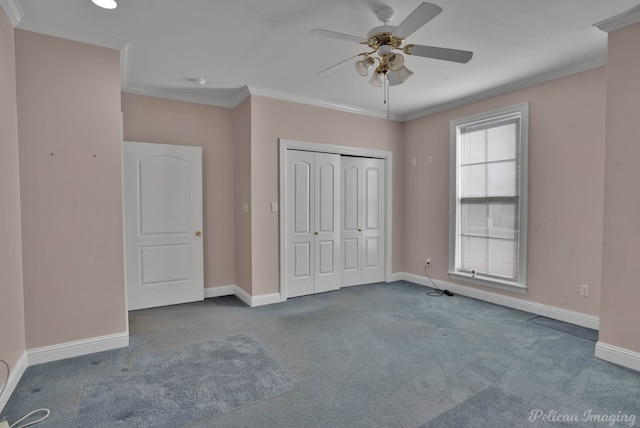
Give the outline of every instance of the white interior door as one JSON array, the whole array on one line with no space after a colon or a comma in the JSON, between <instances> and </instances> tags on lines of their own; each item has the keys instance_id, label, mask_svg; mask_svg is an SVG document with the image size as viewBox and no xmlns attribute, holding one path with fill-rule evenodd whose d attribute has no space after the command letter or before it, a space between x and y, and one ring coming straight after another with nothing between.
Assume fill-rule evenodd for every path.
<instances>
[{"instance_id":1,"label":"white interior door","mask_svg":"<svg viewBox=\"0 0 640 428\"><path fill-rule=\"evenodd\" d=\"M287 174L288 179L287 184L287 216L289 220L287 226L287 249L286 253L288 270L287 275L287 297L294 297L304 295L313 294L315 289L315 269L314 204L314 171L315 167L314 154L310 152L298 151L289 151L288 155Z\"/></svg>"},{"instance_id":2,"label":"white interior door","mask_svg":"<svg viewBox=\"0 0 640 428\"><path fill-rule=\"evenodd\" d=\"M202 217L202 149L197 147L131 142L123 142L124 215L125 237L125 256L128 310L133 310L203 300L204 294Z\"/></svg>"},{"instance_id":3,"label":"white interior door","mask_svg":"<svg viewBox=\"0 0 640 428\"><path fill-rule=\"evenodd\" d=\"M339 240L340 232L339 201L340 157L337 155L291 150L287 154L286 207L287 211L286 238L287 278L286 297L294 297L338 289L340 285L339 280Z\"/></svg>"},{"instance_id":4,"label":"white interior door","mask_svg":"<svg viewBox=\"0 0 640 428\"><path fill-rule=\"evenodd\" d=\"M341 206L342 213L341 252L341 286L348 286L381 281L385 280L385 225L384 160L379 159L344 156L341 159Z\"/></svg>"},{"instance_id":5,"label":"white interior door","mask_svg":"<svg viewBox=\"0 0 640 428\"><path fill-rule=\"evenodd\" d=\"M315 153L315 242L316 254L315 293L340 289L339 272L340 232L340 192L340 156L335 154Z\"/></svg>"},{"instance_id":6,"label":"white interior door","mask_svg":"<svg viewBox=\"0 0 640 428\"><path fill-rule=\"evenodd\" d=\"M358 157L342 156L341 161L342 176L341 181L341 221L342 230L341 235L341 260L342 264L341 281L341 286L349 286L362 284L362 178L362 159Z\"/></svg>"},{"instance_id":7,"label":"white interior door","mask_svg":"<svg viewBox=\"0 0 640 428\"><path fill-rule=\"evenodd\" d=\"M362 213L363 217L362 230L362 284L385 281L385 255L386 251L385 234L385 164L382 159L362 158Z\"/></svg>"}]
</instances>

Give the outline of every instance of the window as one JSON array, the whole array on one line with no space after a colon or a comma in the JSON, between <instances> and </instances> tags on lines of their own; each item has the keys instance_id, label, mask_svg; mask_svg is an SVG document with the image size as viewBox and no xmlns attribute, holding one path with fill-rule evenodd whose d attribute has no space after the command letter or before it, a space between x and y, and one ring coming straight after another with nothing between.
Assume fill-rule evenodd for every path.
<instances>
[{"instance_id":1,"label":"window","mask_svg":"<svg viewBox=\"0 0 640 428\"><path fill-rule=\"evenodd\" d=\"M528 124L528 104L522 104L482 114L451 121L451 163L450 240L449 273L452 277L491 286L524 292L526 283L527 146Z\"/></svg>"}]
</instances>

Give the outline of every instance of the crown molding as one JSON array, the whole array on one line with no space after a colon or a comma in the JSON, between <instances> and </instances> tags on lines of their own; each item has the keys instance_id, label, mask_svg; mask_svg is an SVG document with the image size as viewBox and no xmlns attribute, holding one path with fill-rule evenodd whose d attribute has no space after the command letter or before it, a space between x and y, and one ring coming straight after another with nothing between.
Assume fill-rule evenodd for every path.
<instances>
[{"instance_id":1,"label":"crown molding","mask_svg":"<svg viewBox=\"0 0 640 428\"><path fill-rule=\"evenodd\" d=\"M620 14L604 20L594 24L594 26L603 31L608 33L636 23L640 21L640 6L637 6L629 10Z\"/></svg>"},{"instance_id":2,"label":"crown molding","mask_svg":"<svg viewBox=\"0 0 640 428\"><path fill-rule=\"evenodd\" d=\"M122 86L122 92L132 94L142 95L173 100L214 106L218 107L231 108L235 107L234 102L228 102L219 100L213 97L205 96L200 96L181 92L174 90L155 88L136 84L128 83ZM127 73L121 71L121 75Z\"/></svg>"},{"instance_id":3,"label":"crown molding","mask_svg":"<svg viewBox=\"0 0 640 428\"><path fill-rule=\"evenodd\" d=\"M244 86L241 91L238 95L232 102L232 107L234 108L241 104L244 100L251 96L251 93L248 86Z\"/></svg>"},{"instance_id":4,"label":"crown molding","mask_svg":"<svg viewBox=\"0 0 640 428\"><path fill-rule=\"evenodd\" d=\"M371 117L387 119L387 115L382 112L350 105L337 103L321 99L292 94L279 91L252 86L247 86L251 95L259 96L302 104L362 115ZM402 121L404 117L392 114L388 119L398 121Z\"/></svg>"},{"instance_id":5,"label":"crown molding","mask_svg":"<svg viewBox=\"0 0 640 428\"><path fill-rule=\"evenodd\" d=\"M129 83L128 80L129 69L131 50L131 43L127 43L120 51L120 77L121 89L127 87Z\"/></svg>"},{"instance_id":6,"label":"crown molding","mask_svg":"<svg viewBox=\"0 0 640 428\"><path fill-rule=\"evenodd\" d=\"M571 75L606 65L606 58L599 58L595 60L536 75L483 91L445 103L441 104L404 116L401 120L404 122L420 118L468 104L508 93Z\"/></svg>"},{"instance_id":7,"label":"crown molding","mask_svg":"<svg viewBox=\"0 0 640 428\"><path fill-rule=\"evenodd\" d=\"M0 5L2 6L14 27L17 27L24 17L24 12L19 4L17 0L0 0Z\"/></svg>"}]
</instances>

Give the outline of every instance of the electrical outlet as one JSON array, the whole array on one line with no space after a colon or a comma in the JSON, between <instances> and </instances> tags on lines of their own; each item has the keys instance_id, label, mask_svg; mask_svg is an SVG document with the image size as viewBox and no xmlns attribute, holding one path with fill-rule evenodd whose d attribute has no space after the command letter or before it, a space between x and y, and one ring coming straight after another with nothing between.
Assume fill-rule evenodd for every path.
<instances>
[{"instance_id":1,"label":"electrical outlet","mask_svg":"<svg viewBox=\"0 0 640 428\"><path fill-rule=\"evenodd\" d=\"M432 265L431 264L431 258L427 258L425 261L425 265L428 266Z\"/></svg>"},{"instance_id":2,"label":"electrical outlet","mask_svg":"<svg viewBox=\"0 0 640 428\"><path fill-rule=\"evenodd\" d=\"M586 297L590 296L589 295L589 286L587 285L582 284L581 286L580 284L580 295Z\"/></svg>"}]
</instances>

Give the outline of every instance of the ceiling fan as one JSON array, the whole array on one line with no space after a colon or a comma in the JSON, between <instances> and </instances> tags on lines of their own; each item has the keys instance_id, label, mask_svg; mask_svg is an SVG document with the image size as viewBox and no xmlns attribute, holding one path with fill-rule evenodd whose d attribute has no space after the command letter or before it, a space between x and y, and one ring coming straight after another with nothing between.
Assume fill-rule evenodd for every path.
<instances>
[{"instance_id":1,"label":"ceiling fan","mask_svg":"<svg viewBox=\"0 0 640 428\"><path fill-rule=\"evenodd\" d=\"M369 31L366 38L322 29L317 29L310 31L310 35L359 43L369 47L371 51L357 54L316 74L321 74L354 58L362 56L363 58L355 63L356 71L365 78L373 67L377 63L369 83L376 87L401 84L413 74L404 64L404 56L396 51L402 51L404 54L461 63L466 63L473 57L473 52L432 46L409 44L403 45L405 39L441 13L443 9L435 4L423 2L403 21L398 26L388 25L394 15L394 10L389 7L383 7L376 12L376 16L384 24Z\"/></svg>"}]
</instances>

